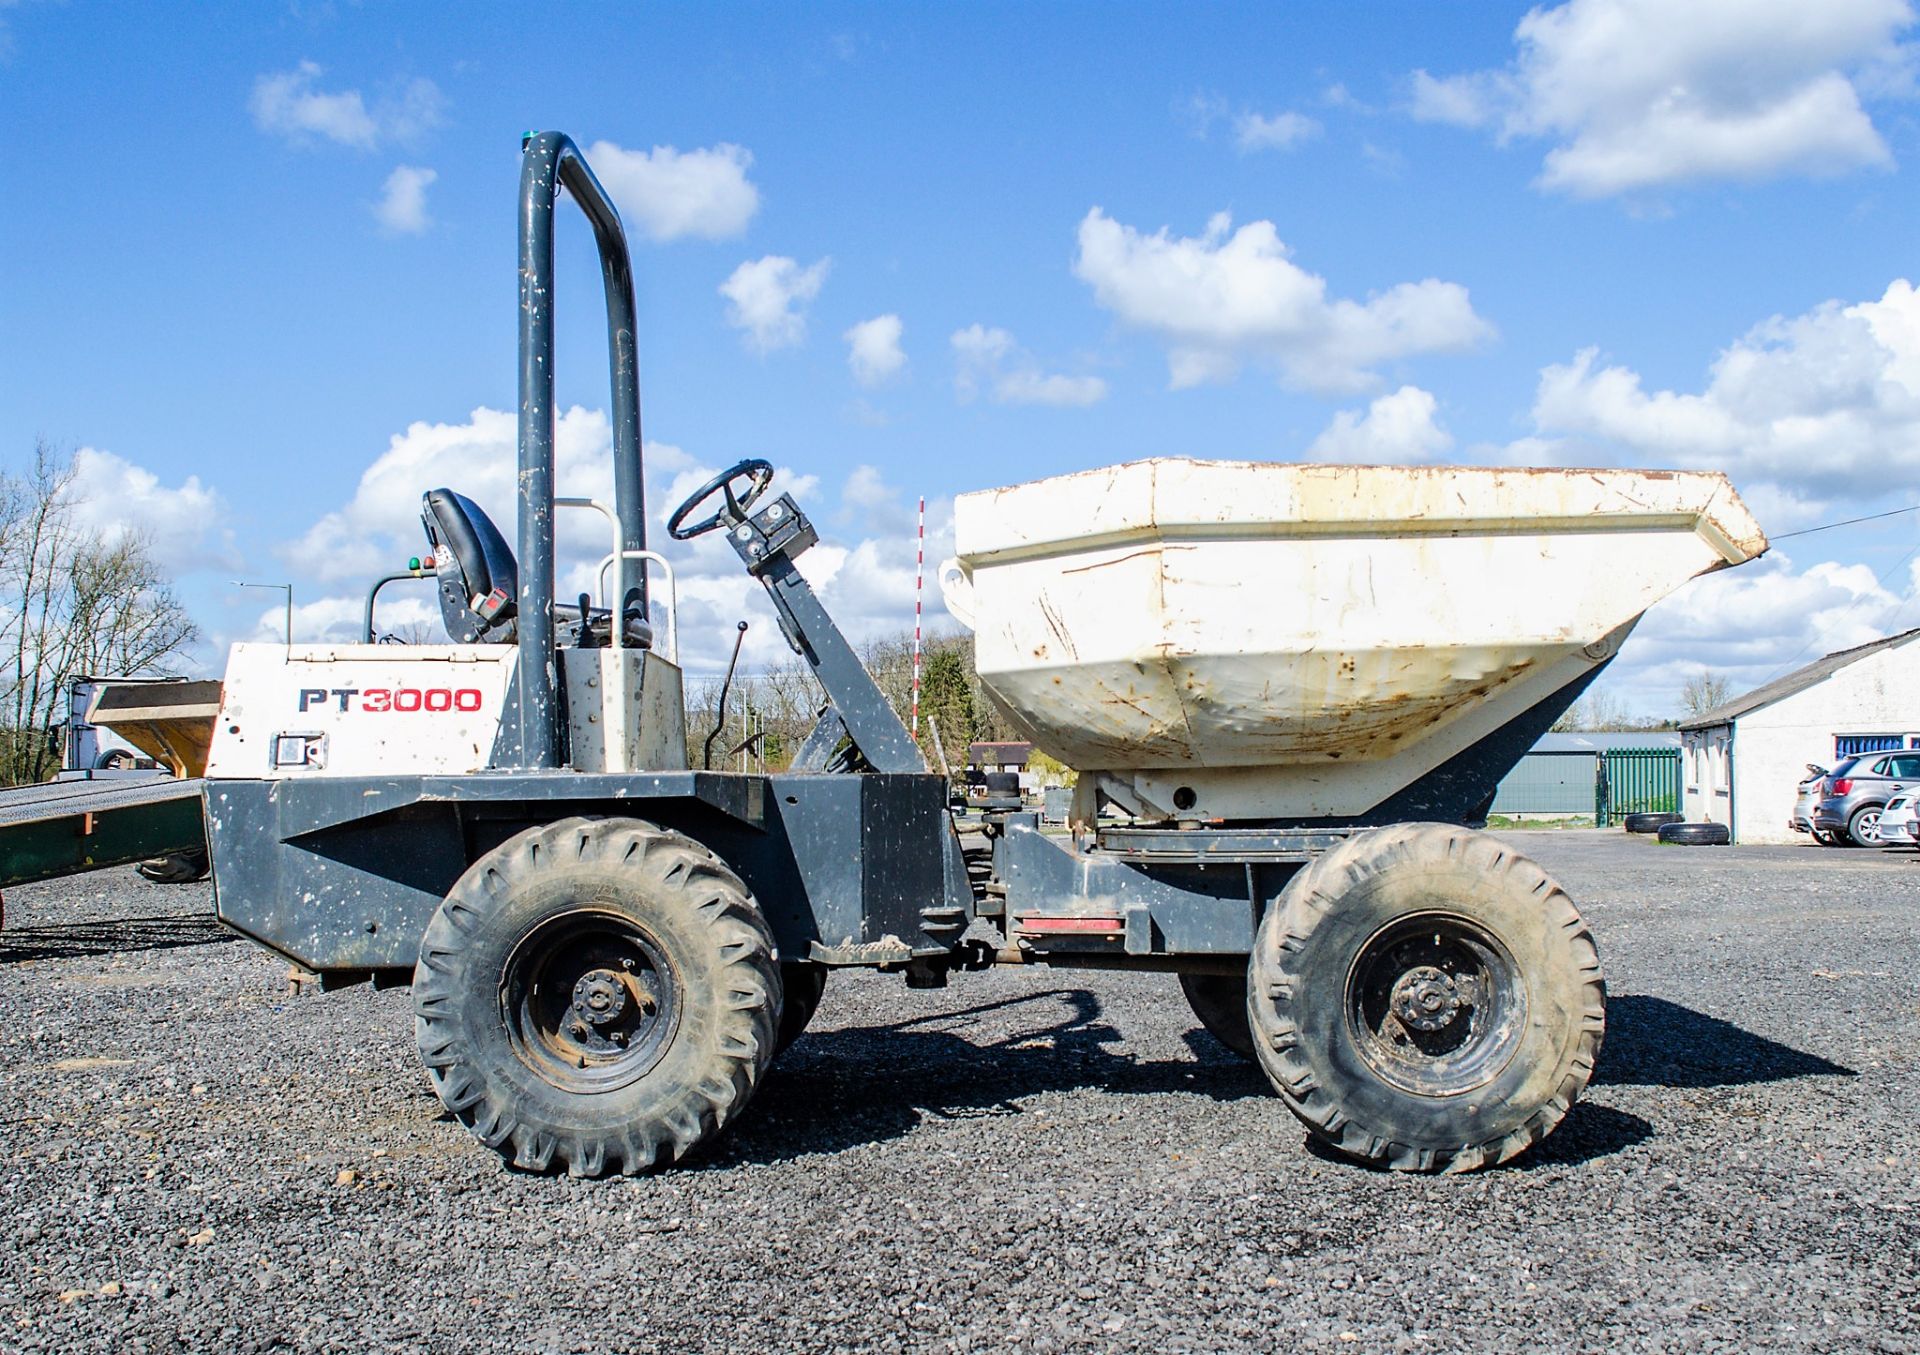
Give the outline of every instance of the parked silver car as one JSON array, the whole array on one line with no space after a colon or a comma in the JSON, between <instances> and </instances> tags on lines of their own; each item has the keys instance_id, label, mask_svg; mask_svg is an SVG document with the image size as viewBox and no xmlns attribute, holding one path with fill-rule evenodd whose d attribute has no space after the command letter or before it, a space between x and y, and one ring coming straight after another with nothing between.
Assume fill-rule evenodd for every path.
<instances>
[{"instance_id":1,"label":"parked silver car","mask_svg":"<svg viewBox=\"0 0 1920 1355\"><path fill-rule=\"evenodd\" d=\"M1811 815L1812 831L1833 833L1844 844L1867 846L1879 845L1878 824L1886 803L1902 790L1920 789L1920 750L1863 754L1842 760L1826 776L1822 795Z\"/></svg>"},{"instance_id":2,"label":"parked silver car","mask_svg":"<svg viewBox=\"0 0 1920 1355\"><path fill-rule=\"evenodd\" d=\"M1824 781L1827 771L1815 764L1807 763L1808 776L1798 782L1796 801L1788 824L1792 831L1811 834L1820 845L1836 845L1829 833L1813 830L1812 819L1813 811L1824 792Z\"/></svg>"}]
</instances>

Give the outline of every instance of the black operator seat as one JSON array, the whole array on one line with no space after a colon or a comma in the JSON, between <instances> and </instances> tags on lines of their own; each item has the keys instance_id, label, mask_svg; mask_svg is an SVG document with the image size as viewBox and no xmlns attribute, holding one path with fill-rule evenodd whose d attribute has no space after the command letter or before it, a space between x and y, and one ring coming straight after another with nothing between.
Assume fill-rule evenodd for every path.
<instances>
[{"instance_id":1,"label":"black operator seat","mask_svg":"<svg viewBox=\"0 0 1920 1355\"><path fill-rule=\"evenodd\" d=\"M443 620L455 643L516 643L518 570L507 540L476 502L450 489L439 488L422 495L422 521L435 558ZM581 607L555 603L555 640L560 647L608 645L611 617L606 609L590 608L583 615ZM652 628L636 607L626 617L626 635L629 648L651 648Z\"/></svg>"},{"instance_id":2,"label":"black operator seat","mask_svg":"<svg viewBox=\"0 0 1920 1355\"><path fill-rule=\"evenodd\" d=\"M443 619L451 639L457 643L511 643L515 640L518 581L514 556L503 535L476 502L447 488L437 488L422 495L422 521L435 558Z\"/></svg>"}]
</instances>

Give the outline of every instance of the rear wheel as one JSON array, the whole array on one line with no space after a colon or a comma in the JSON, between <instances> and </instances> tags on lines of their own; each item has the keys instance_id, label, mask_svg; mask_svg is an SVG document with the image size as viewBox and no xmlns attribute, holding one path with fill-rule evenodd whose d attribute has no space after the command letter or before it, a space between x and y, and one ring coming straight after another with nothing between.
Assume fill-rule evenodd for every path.
<instances>
[{"instance_id":1,"label":"rear wheel","mask_svg":"<svg viewBox=\"0 0 1920 1355\"><path fill-rule=\"evenodd\" d=\"M1346 1155L1396 1170L1464 1170L1507 1160L1543 1137L1562 1120L1591 1077L1604 1030L1605 986L1592 938L1566 894L1533 862L1488 835L1449 825L1405 825L1359 834L1301 871L1262 921L1252 962L1250 1003L1258 1059L1287 1106L1318 1137Z\"/></svg>"},{"instance_id":2,"label":"rear wheel","mask_svg":"<svg viewBox=\"0 0 1920 1355\"><path fill-rule=\"evenodd\" d=\"M206 878L210 871L209 853L203 848L173 853L139 862L134 869L140 876L155 883L172 884L192 883Z\"/></svg>"},{"instance_id":3,"label":"rear wheel","mask_svg":"<svg viewBox=\"0 0 1920 1355\"><path fill-rule=\"evenodd\" d=\"M804 1033L817 1009L826 983L828 971L826 966L803 962L784 962L779 966L782 977L783 997L775 1050L776 1058Z\"/></svg>"},{"instance_id":4,"label":"rear wheel","mask_svg":"<svg viewBox=\"0 0 1920 1355\"><path fill-rule=\"evenodd\" d=\"M1182 973L1179 977L1180 985L1195 1016L1210 1035L1232 1052L1245 1059L1255 1059L1254 1039L1248 1017L1247 980L1245 974L1227 975Z\"/></svg>"},{"instance_id":5,"label":"rear wheel","mask_svg":"<svg viewBox=\"0 0 1920 1355\"><path fill-rule=\"evenodd\" d=\"M417 1036L423 1059L444 1106L480 1139L520 1168L588 1176L642 1170L689 1153L741 1111L772 1058L781 1017L781 980L770 933L744 885L712 852L682 835L634 820L573 818L523 832L473 863L434 914L423 940L414 986Z\"/></svg>"},{"instance_id":6,"label":"rear wheel","mask_svg":"<svg viewBox=\"0 0 1920 1355\"><path fill-rule=\"evenodd\" d=\"M1868 805L1856 810L1849 819L1847 827L1847 836L1854 845L1864 847L1873 847L1881 845L1878 826L1882 811L1881 806Z\"/></svg>"}]
</instances>

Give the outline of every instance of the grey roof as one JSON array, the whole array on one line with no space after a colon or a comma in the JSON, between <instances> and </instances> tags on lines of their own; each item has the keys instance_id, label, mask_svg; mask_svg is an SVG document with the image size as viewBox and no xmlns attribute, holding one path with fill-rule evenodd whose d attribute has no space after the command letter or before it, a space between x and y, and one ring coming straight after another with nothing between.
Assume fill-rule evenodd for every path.
<instances>
[{"instance_id":1,"label":"grey roof","mask_svg":"<svg viewBox=\"0 0 1920 1355\"><path fill-rule=\"evenodd\" d=\"M1677 731L1669 729L1636 731L1582 731L1550 732L1541 736L1529 751L1538 752L1593 752L1629 748L1679 748L1680 737Z\"/></svg>"},{"instance_id":2,"label":"grey roof","mask_svg":"<svg viewBox=\"0 0 1920 1355\"><path fill-rule=\"evenodd\" d=\"M1823 681L1839 670L1875 653L1896 648L1920 637L1920 627L1851 648L1831 653L1809 664L1679 724L1680 730L1696 730L1729 723L1738 717L1787 697Z\"/></svg>"}]
</instances>

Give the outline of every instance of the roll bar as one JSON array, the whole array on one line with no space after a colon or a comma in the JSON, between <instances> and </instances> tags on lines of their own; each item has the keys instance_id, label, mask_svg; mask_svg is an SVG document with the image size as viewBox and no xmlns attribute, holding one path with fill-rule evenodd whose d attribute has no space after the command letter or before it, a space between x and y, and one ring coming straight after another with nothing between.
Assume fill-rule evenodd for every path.
<instances>
[{"instance_id":1,"label":"roll bar","mask_svg":"<svg viewBox=\"0 0 1920 1355\"><path fill-rule=\"evenodd\" d=\"M554 358L553 243L555 198L564 187L593 227L603 273L609 345L616 512L622 545L613 635L623 634L621 619L631 598L645 615L647 580L637 560L624 553L646 550L636 343L636 314L630 255L617 210L571 139L560 132L529 133L523 140L519 230L519 384L518 455L519 513L517 551L519 563L518 651L505 761L519 769L557 768L562 763L554 650Z\"/></svg>"},{"instance_id":2,"label":"roll bar","mask_svg":"<svg viewBox=\"0 0 1920 1355\"><path fill-rule=\"evenodd\" d=\"M364 606L363 641L369 644L377 643L378 637L375 628L375 604L382 590L388 583L416 579L432 579L437 577L437 572L430 562L424 562L407 570L386 574L377 579L370 587Z\"/></svg>"}]
</instances>

